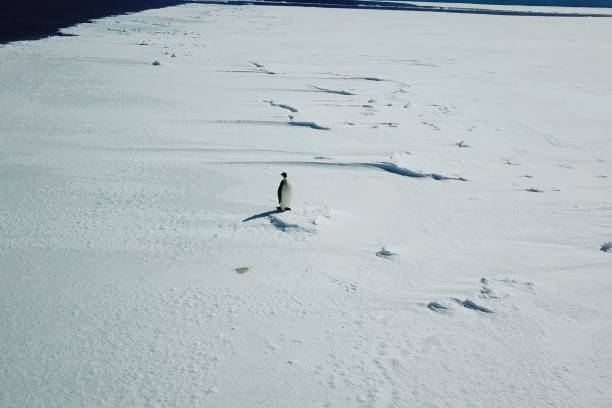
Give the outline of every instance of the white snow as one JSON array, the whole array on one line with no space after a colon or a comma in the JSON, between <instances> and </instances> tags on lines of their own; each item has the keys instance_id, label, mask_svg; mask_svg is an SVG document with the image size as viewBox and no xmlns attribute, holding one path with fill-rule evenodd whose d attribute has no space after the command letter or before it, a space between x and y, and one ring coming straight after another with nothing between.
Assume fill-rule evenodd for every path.
<instances>
[{"instance_id":1,"label":"white snow","mask_svg":"<svg viewBox=\"0 0 612 408\"><path fill-rule=\"evenodd\" d=\"M528 17L285 7L188 5L99 20L65 30L77 35L0 46L0 407L27 407L607 407L612 405L612 256L600 248L612 239L612 26L608 19ZM276 190L283 170L293 184L292 212L276 212Z\"/></svg>"}]
</instances>

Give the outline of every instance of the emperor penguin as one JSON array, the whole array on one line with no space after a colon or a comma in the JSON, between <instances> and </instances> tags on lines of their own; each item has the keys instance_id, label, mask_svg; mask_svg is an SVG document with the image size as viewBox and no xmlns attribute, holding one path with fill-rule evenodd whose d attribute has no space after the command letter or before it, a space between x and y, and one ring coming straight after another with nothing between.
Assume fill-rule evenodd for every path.
<instances>
[{"instance_id":1,"label":"emperor penguin","mask_svg":"<svg viewBox=\"0 0 612 408\"><path fill-rule=\"evenodd\" d=\"M277 191L279 205L277 209L282 211L291 210L290 206L291 204L292 192L292 188L287 178L287 173L284 172L280 174L283 176L283 180L281 181Z\"/></svg>"}]
</instances>

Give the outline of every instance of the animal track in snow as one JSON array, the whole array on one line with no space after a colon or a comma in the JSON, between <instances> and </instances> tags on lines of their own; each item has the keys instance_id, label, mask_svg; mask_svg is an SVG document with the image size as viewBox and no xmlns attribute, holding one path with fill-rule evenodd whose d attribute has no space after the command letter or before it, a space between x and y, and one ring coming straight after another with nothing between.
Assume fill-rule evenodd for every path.
<instances>
[{"instance_id":1,"label":"animal track in snow","mask_svg":"<svg viewBox=\"0 0 612 408\"><path fill-rule=\"evenodd\" d=\"M462 301L459 299L454 299L456 302L469 309L477 311L484 313L493 313L493 311L485 307L479 305L472 301L468 299Z\"/></svg>"},{"instance_id":2,"label":"animal track in snow","mask_svg":"<svg viewBox=\"0 0 612 408\"><path fill-rule=\"evenodd\" d=\"M278 73L271 71L268 70L264 67L265 66L254 61L250 61L250 63L256 67L256 72L262 73L270 75L275 75Z\"/></svg>"},{"instance_id":3,"label":"animal track in snow","mask_svg":"<svg viewBox=\"0 0 612 408\"><path fill-rule=\"evenodd\" d=\"M337 162L319 161L322 160L330 160L323 157L316 157L316 161L299 161L295 160L273 161L224 161L208 162L228 165L237 164L256 164L260 165L265 164L269 165L312 166L345 167L356 167L375 168L399 175L414 178L430 178L437 181L454 180L466 182L470 180L459 176L455 177L446 176L436 173L423 173L404 168L399 166L394 163L386 162L370 163L372 162ZM282 124L282 122L271 122L274 124Z\"/></svg>"},{"instance_id":4,"label":"animal track in snow","mask_svg":"<svg viewBox=\"0 0 612 408\"><path fill-rule=\"evenodd\" d=\"M505 164L515 166L519 166L520 164L516 162L510 161L512 160L505 158L503 158L501 159L505 161Z\"/></svg>"},{"instance_id":5,"label":"animal track in snow","mask_svg":"<svg viewBox=\"0 0 612 408\"><path fill-rule=\"evenodd\" d=\"M291 120L293 121L288 122L288 125L293 126L308 127L317 130L331 130L329 129L331 128L320 125L316 124L318 123L307 121L295 121Z\"/></svg>"},{"instance_id":6,"label":"animal track in snow","mask_svg":"<svg viewBox=\"0 0 612 408\"><path fill-rule=\"evenodd\" d=\"M311 87L317 91L328 93L343 95L355 95L355 94L348 91L340 90L335 90L324 88L322 88L317 86L313 86Z\"/></svg>"},{"instance_id":7,"label":"animal track in snow","mask_svg":"<svg viewBox=\"0 0 612 408\"><path fill-rule=\"evenodd\" d=\"M271 100L266 100L263 102L271 104L270 105L270 106L283 108L284 109L288 110L293 113L295 113L299 111L295 108L289 105L285 104L278 104Z\"/></svg>"},{"instance_id":8,"label":"animal track in snow","mask_svg":"<svg viewBox=\"0 0 612 408\"><path fill-rule=\"evenodd\" d=\"M322 74L326 74L331 75L339 79L348 80L361 80L379 82L389 81L389 80L376 77L371 77L367 76L363 77L349 76L335 73L331 72L327 72Z\"/></svg>"},{"instance_id":9,"label":"animal track in snow","mask_svg":"<svg viewBox=\"0 0 612 408\"><path fill-rule=\"evenodd\" d=\"M534 288L534 283L529 281L520 281L515 279L511 279L505 278L503 279L494 279L496 282L500 282L506 284L504 285L523 289L525 291L529 292L533 292Z\"/></svg>"},{"instance_id":10,"label":"animal track in snow","mask_svg":"<svg viewBox=\"0 0 612 408\"><path fill-rule=\"evenodd\" d=\"M426 121L422 121L421 123L428 126L432 129L438 131L440 130L440 128L434 124Z\"/></svg>"},{"instance_id":11,"label":"animal track in snow","mask_svg":"<svg viewBox=\"0 0 612 408\"><path fill-rule=\"evenodd\" d=\"M348 293L356 293L358 289L358 285L353 283L341 280L328 275L324 274L331 282L336 284L341 287Z\"/></svg>"},{"instance_id":12,"label":"animal track in snow","mask_svg":"<svg viewBox=\"0 0 612 408\"><path fill-rule=\"evenodd\" d=\"M444 180L448 180L469 181L462 177L451 177L445 176L435 173L423 173L411 170L401 167L394 163L384 162L379 163L372 163L368 164L364 163L366 165L379 168L388 172L404 176L416 178L431 178L438 181Z\"/></svg>"},{"instance_id":13,"label":"animal track in snow","mask_svg":"<svg viewBox=\"0 0 612 408\"><path fill-rule=\"evenodd\" d=\"M511 295L503 289L512 288L517 288L527 292L533 293L533 282L521 281L507 278L490 280L485 277L482 277L479 282L481 286L480 291L481 297L487 299L502 299ZM498 290L500 286L505 287L500 290Z\"/></svg>"},{"instance_id":14,"label":"animal track in snow","mask_svg":"<svg viewBox=\"0 0 612 408\"><path fill-rule=\"evenodd\" d=\"M440 113L447 114L450 112L450 108L446 106L437 104L433 104L429 106L431 106L437 108Z\"/></svg>"},{"instance_id":15,"label":"animal track in snow","mask_svg":"<svg viewBox=\"0 0 612 408\"><path fill-rule=\"evenodd\" d=\"M220 120L212 121L213 123L228 124L255 125L285 126L293 126L308 127L317 130L330 130L330 128L313 122L307 121L295 121L291 120L287 122L277 121L253 120L245 120L240 119L236 120Z\"/></svg>"},{"instance_id":16,"label":"animal track in snow","mask_svg":"<svg viewBox=\"0 0 612 408\"><path fill-rule=\"evenodd\" d=\"M381 125L385 125L391 128L394 128L399 126L399 123L393 122L383 122L379 124Z\"/></svg>"},{"instance_id":17,"label":"animal track in snow","mask_svg":"<svg viewBox=\"0 0 612 408\"><path fill-rule=\"evenodd\" d=\"M489 298L498 299L499 297L494 291L492 287L490 286L490 282L484 277L480 278L481 288L480 292L483 298Z\"/></svg>"}]
</instances>

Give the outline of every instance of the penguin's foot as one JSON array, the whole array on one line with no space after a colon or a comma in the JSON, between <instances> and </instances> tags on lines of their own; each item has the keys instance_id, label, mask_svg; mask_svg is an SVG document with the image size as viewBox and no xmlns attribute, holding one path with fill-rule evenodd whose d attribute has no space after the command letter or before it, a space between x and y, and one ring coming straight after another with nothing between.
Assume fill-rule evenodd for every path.
<instances>
[{"instance_id":1,"label":"penguin's foot","mask_svg":"<svg viewBox=\"0 0 612 408\"><path fill-rule=\"evenodd\" d=\"M285 208L284 209L279 206L277 207L276 208L276 209L283 212L286 211L290 211L291 209L287 207Z\"/></svg>"}]
</instances>

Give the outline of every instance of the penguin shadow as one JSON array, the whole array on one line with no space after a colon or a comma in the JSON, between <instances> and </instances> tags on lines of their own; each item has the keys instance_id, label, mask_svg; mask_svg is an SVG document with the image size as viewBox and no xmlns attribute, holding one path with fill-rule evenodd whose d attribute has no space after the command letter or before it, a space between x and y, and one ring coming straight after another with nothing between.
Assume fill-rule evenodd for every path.
<instances>
[{"instance_id":1,"label":"penguin shadow","mask_svg":"<svg viewBox=\"0 0 612 408\"><path fill-rule=\"evenodd\" d=\"M262 218L275 214L278 214L283 212L283 211L279 209L274 209L276 210L273 210L257 214L251 216L241 221L243 222L247 222L255 219Z\"/></svg>"}]
</instances>

